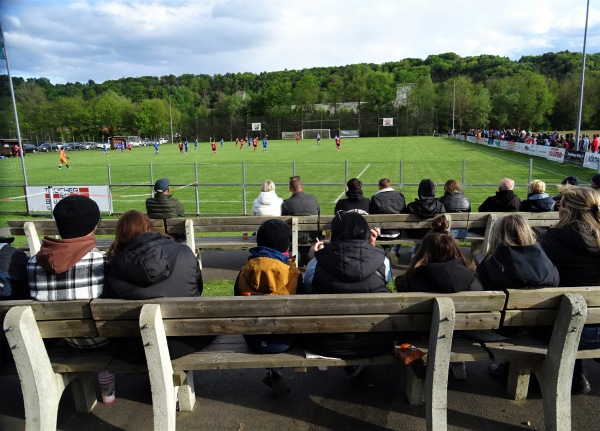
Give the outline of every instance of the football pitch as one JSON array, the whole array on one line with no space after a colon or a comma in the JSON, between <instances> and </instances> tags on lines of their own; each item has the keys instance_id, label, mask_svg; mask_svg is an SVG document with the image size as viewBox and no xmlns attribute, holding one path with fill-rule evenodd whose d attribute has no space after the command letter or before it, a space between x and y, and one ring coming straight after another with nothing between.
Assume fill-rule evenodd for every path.
<instances>
[{"instance_id":1,"label":"football pitch","mask_svg":"<svg viewBox=\"0 0 600 431\"><path fill-rule=\"evenodd\" d=\"M495 192L499 180L504 177L513 178L518 185L514 190L521 198L525 198L530 177L530 157L442 137L387 137L383 138L350 138L342 140L341 151L336 151L334 139L324 139L318 147L315 140L269 140L268 151L264 152L260 140L256 151L246 145L241 149L232 142L226 142L222 148L217 141L217 152L213 156L209 142L200 142L197 151L190 142L187 154L180 154L177 144L162 144L157 156L153 147L135 147L132 152L111 150L109 156L103 156L101 150L68 151L70 169L58 169L58 152L26 154L25 161L28 185L35 186L103 185L110 184L115 213L121 213L129 209L144 210L144 201L152 192L151 184L159 178L169 177L173 193L185 206L189 214L248 214L264 180L269 179L275 182L278 195L284 199L289 196L288 186L289 176L301 175L307 192L316 194L323 214L332 214L337 199L344 197L345 180L355 177L362 179L365 197L370 197L376 192L379 179L387 176L410 202L416 197L418 182L424 178L430 178L438 185L437 196L443 195L443 182L452 178L465 184L465 193L471 198L474 211L484 199ZM3 177L0 204L0 213L26 212L20 159L0 159L0 171ZM547 183L547 193L556 194L556 186L565 176L576 175L585 186L595 172L570 164L562 164L534 157L531 179L540 179Z\"/></svg>"}]
</instances>

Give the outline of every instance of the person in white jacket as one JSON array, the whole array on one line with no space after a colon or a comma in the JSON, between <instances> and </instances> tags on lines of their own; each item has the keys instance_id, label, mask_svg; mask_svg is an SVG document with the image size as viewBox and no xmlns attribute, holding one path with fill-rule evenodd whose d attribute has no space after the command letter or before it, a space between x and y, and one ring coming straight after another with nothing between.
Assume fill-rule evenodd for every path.
<instances>
[{"instance_id":1,"label":"person in white jacket","mask_svg":"<svg viewBox=\"0 0 600 431\"><path fill-rule=\"evenodd\" d=\"M282 198L278 197L275 191L275 184L270 180L266 180L263 184L260 192L257 198L253 201L252 214L254 216L280 216L281 212Z\"/></svg>"}]
</instances>

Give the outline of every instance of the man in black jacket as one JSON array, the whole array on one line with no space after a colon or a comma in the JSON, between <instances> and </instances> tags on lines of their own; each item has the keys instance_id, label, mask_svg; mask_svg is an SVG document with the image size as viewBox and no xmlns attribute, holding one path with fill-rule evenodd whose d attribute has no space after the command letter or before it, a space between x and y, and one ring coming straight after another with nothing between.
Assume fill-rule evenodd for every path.
<instances>
[{"instance_id":1,"label":"man in black jacket","mask_svg":"<svg viewBox=\"0 0 600 431\"><path fill-rule=\"evenodd\" d=\"M155 196L146 200L146 209L148 217L155 219L163 219L180 217L184 215L184 208L182 204L170 194L170 182L168 178L160 178L154 185Z\"/></svg>"},{"instance_id":2,"label":"man in black jacket","mask_svg":"<svg viewBox=\"0 0 600 431\"><path fill-rule=\"evenodd\" d=\"M480 212L512 212L519 211L521 200L513 193L514 184L514 180L507 178L503 178L499 184L498 191L495 196L488 197L481 205L478 210Z\"/></svg>"},{"instance_id":3,"label":"man in black jacket","mask_svg":"<svg viewBox=\"0 0 600 431\"><path fill-rule=\"evenodd\" d=\"M378 187L379 188L378 192L371 197L369 208L369 214L401 214L405 207L405 198L403 194L394 190L391 185L391 181L387 178L383 178L379 180ZM386 229L381 232L380 237L383 239L392 239L397 237L401 234L399 230L394 230Z\"/></svg>"},{"instance_id":4,"label":"man in black jacket","mask_svg":"<svg viewBox=\"0 0 600 431\"><path fill-rule=\"evenodd\" d=\"M305 193L300 176L292 176L289 182L289 189L292 194L291 197L283 201L281 208L281 215L301 216L314 215L319 215L320 211L320 207L316 197L311 194ZM310 250L310 246L299 247L300 258L298 260L298 266L305 266L310 260L309 254ZM320 232L299 232L299 243L309 242L309 239L314 241Z\"/></svg>"}]
</instances>

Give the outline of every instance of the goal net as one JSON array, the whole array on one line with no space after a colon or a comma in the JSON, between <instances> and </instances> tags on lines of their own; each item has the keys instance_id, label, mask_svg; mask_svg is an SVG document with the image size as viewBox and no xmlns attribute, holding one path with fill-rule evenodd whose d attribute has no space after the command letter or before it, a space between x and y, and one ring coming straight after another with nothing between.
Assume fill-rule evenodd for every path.
<instances>
[{"instance_id":1,"label":"goal net","mask_svg":"<svg viewBox=\"0 0 600 431\"><path fill-rule=\"evenodd\" d=\"M320 134L321 139L329 139L331 138L330 129L302 129L302 139L315 139L317 138L317 134Z\"/></svg>"}]
</instances>

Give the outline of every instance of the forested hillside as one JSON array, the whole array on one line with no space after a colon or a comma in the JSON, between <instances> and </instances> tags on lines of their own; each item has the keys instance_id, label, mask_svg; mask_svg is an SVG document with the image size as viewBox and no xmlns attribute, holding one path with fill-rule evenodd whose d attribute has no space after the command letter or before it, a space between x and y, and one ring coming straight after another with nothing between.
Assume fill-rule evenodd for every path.
<instances>
[{"instance_id":1,"label":"forested hillside","mask_svg":"<svg viewBox=\"0 0 600 431\"><path fill-rule=\"evenodd\" d=\"M46 78L25 79L13 77L22 134L30 140L100 140L110 135L129 134L151 137L170 136L169 101L172 105L174 134L184 137L207 139L210 135L229 138L246 135L250 122L261 122L271 135L280 136L281 131L294 131L306 128L357 129L364 136L382 133L407 134L429 134L435 129L444 131L452 127L453 109L456 129L510 127L538 130L569 130L575 127L580 80L582 54L565 52L522 57L518 62L502 57L485 55L463 58L453 53L432 55L424 60L411 58L382 64L364 64L259 73L232 73L212 76L200 74L171 75L159 77L130 77L103 82L53 84ZM600 129L600 53L586 57L586 80L582 129ZM6 75L0 81L0 137L14 137L15 131ZM379 129L382 117L395 118L394 128Z\"/></svg>"}]
</instances>

